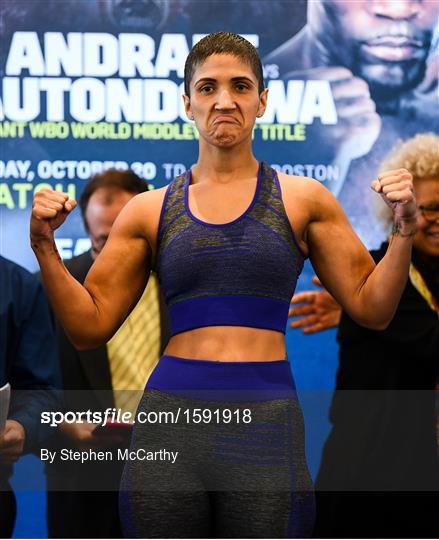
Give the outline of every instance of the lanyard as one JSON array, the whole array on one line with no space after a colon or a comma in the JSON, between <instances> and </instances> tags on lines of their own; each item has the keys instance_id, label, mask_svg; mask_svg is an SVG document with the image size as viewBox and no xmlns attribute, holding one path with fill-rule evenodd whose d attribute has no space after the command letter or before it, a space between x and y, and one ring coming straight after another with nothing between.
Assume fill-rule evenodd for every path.
<instances>
[{"instance_id":1,"label":"lanyard","mask_svg":"<svg viewBox=\"0 0 439 540\"><path fill-rule=\"evenodd\" d=\"M433 296L424 280L422 276L411 262L409 272L409 277L412 284L425 300L431 309L436 312L439 317L439 305Z\"/></svg>"}]
</instances>

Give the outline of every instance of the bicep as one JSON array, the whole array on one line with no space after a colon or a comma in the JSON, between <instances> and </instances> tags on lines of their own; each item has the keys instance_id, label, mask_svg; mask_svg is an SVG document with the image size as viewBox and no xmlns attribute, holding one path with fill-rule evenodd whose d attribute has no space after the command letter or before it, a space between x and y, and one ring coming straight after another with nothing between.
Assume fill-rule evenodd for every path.
<instances>
[{"instance_id":1,"label":"bicep","mask_svg":"<svg viewBox=\"0 0 439 540\"><path fill-rule=\"evenodd\" d=\"M122 323L139 300L146 286L149 277L151 266L151 250L143 230L142 203L134 200L128 203L116 220L104 248L95 261L87 275L84 285L91 295L101 317L105 318L105 326L110 329L111 336Z\"/></svg>"},{"instance_id":2,"label":"bicep","mask_svg":"<svg viewBox=\"0 0 439 540\"><path fill-rule=\"evenodd\" d=\"M307 238L311 261L315 270L323 285L335 298L349 314L355 314L357 305L358 293L375 266L373 259L354 231L339 203L324 187L317 190L316 215L314 220L308 225Z\"/></svg>"}]
</instances>

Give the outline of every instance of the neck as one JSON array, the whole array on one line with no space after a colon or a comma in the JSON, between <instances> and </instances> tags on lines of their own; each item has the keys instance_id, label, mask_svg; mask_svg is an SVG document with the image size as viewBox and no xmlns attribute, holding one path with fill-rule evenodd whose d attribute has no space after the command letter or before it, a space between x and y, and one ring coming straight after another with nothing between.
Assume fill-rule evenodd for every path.
<instances>
[{"instance_id":1,"label":"neck","mask_svg":"<svg viewBox=\"0 0 439 540\"><path fill-rule=\"evenodd\" d=\"M200 150L197 162L192 169L192 174L196 184L204 179L209 179L209 181L223 182L227 182L236 178L244 178L254 176L258 166L258 162L253 154L251 146L251 140L245 141L240 145L227 148L222 148L210 145L200 139Z\"/></svg>"}]
</instances>

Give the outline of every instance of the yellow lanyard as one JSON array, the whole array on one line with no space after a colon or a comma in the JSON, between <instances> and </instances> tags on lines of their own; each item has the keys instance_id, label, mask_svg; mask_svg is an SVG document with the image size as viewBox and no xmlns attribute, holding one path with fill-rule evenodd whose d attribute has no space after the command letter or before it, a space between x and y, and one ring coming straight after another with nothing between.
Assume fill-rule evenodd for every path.
<instances>
[{"instance_id":1,"label":"yellow lanyard","mask_svg":"<svg viewBox=\"0 0 439 540\"><path fill-rule=\"evenodd\" d=\"M424 280L422 276L411 262L409 272L409 277L412 284L416 289L422 296L426 301L431 309L436 312L439 317L439 304L433 296Z\"/></svg>"}]
</instances>

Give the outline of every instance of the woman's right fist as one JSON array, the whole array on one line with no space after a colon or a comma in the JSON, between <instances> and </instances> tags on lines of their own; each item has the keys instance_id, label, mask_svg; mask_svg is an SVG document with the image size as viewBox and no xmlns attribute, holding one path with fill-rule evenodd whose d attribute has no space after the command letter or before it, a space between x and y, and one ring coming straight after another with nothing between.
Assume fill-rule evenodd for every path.
<instances>
[{"instance_id":1,"label":"woman's right fist","mask_svg":"<svg viewBox=\"0 0 439 540\"><path fill-rule=\"evenodd\" d=\"M30 225L30 232L31 238L38 239L53 239L53 231L60 227L67 217L70 212L76 207L76 201L69 199L68 195L64 193L48 189L43 189L36 193L34 197Z\"/></svg>"}]
</instances>

